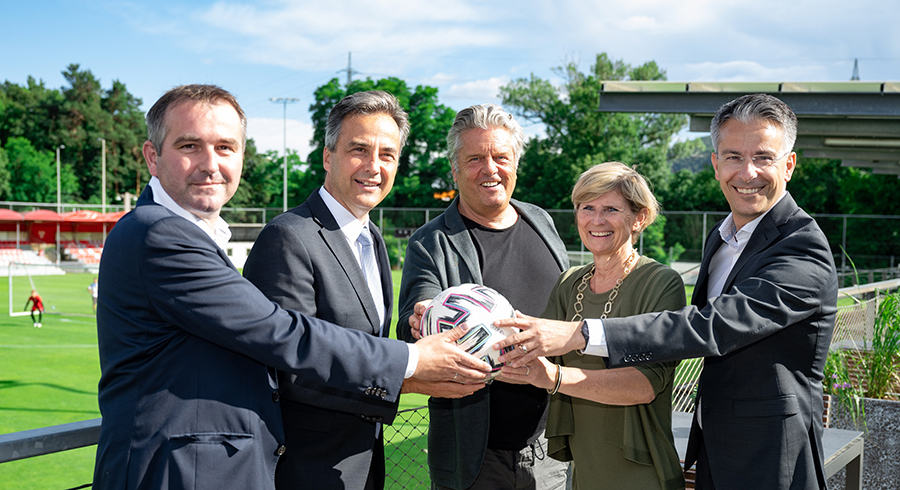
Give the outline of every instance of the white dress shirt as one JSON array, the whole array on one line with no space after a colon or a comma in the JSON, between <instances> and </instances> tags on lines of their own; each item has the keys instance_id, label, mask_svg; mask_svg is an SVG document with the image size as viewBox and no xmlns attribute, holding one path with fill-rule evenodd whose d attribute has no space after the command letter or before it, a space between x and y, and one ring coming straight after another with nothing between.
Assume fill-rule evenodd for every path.
<instances>
[{"instance_id":1,"label":"white dress shirt","mask_svg":"<svg viewBox=\"0 0 900 490\"><path fill-rule=\"evenodd\" d=\"M335 199L323 186L319 190L319 194L326 206L333 216L345 237L349 246L353 253L358 265L362 267L360 256L360 250L357 244L357 239L362 231L366 229L369 221L367 216L365 220L357 219L354 215ZM414 373L417 366L419 354L417 349L414 344L407 343L409 350L408 364L405 375L405 379L411 377ZM382 307L379 311L380 326L384 324L384 311Z\"/></svg>"}]
</instances>

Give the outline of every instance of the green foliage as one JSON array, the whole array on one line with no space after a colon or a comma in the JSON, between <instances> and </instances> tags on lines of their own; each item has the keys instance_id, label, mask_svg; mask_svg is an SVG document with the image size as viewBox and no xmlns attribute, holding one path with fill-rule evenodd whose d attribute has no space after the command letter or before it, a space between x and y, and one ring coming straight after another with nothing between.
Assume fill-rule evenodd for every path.
<instances>
[{"instance_id":1,"label":"green foliage","mask_svg":"<svg viewBox=\"0 0 900 490\"><path fill-rule=\"evenodd\" d=\"M0 200L10 200L6 197L10 194L10 181L11 175L8 166L9 159L6 150L0 146Z\"/></svg>"},{"instance_id":2,"label":"green foliage","mask_svg":"<svg viewBox=\"0 0 900 490\"><path fill-rule=\"evenodd\" d=\"M667 220L665 216L661 215L657 217L656 221L643 232L643 253L658 262L668 265L677 260L684 251L684 247L680 243L676 242L670 247L665 247L665 240L664 231Z\"/></svg>"},{"instance_id":3,"label":"green foliage","mask_svg":"<svg viewBox=\"0 0 900 490\"><path fill-rule=\"evenodd\" d=\"M848 361L851 351L841 348L828 351L824 373L823 392L830 395L849 414L855 426L861 426L865 431L865 412L862 389L852 382L848 368Z\"/></svg>"},{"instance_id":4,"label":"green foliage","mask_svg":"<svg viewBox=\"0 0 900 490\"><path fill-rule=\"evenodd\" d=\"M546 137L530 141L520 162L516 197L550 209L570 208L569 194L580 173L597 164L608 161L621 161L638 169L658 191L666 187L671 173L667 157L668 146L672 136L686 125L685 115L598 113L600 83L605 80L665 80L665 73L652 61L634 68L620 60L611 61L605 53L600 53L589 73L581 73L575 63L569 63L554 70L565 82L560 87L535 76L515 80L500 89L503 104L528 121L545 124Z\"/></svg>"},{"instance_id":5,"label":"green foliage","mask_svg":"<svg viewBox=\"0 0 900 490\"><path fill-rule=\"evenodd\" d=\"M411 129L407 144L401 154L393 190L383 202L381 206L406 207L443 207L443 203L432 198L435 191L453 189L453 184L449 160L446 156L446 135L456 115L453 109L438 103L438 92L436 88L420 85L411 90L404 81L395 78L355 80L346 87L341 86L338 79L334 79L315 90L316 102L310 106L314 128L313 144L316 145L307 158L308 166L298 184L298 204L324 182L323 155L326 123L329 110L346 95L369 90L384 90L394 95L409 114Z\"/></svg>"},{"instance_id":6,"label":"green foliage","mask_svg":"<svg viewBox=\"0 0 900 490\"><path fill-rule=\"evenodd\" d=\"M113 81L111 89L103 90L99 82L89 70L81 70L78 64L71 64L63 73L68 85L59 90L51 89L30 77L24 87L6 81L0 88L0 145L6 145L11 138L25 138L39 152L54 151L59 144L66 145L61 152L63 189L63 201L68 202L101 202L102 164L101 137L107 141L107 199L127 190L138 194L149 177L141 152L142 143L146 138L144 115L139 108L142 101L129 93L122 82ZM52 199L44 198L35 200L55 203L55 183Z\"/></svg>"},{"instance_id":7,"label":"green foliage","mask_svg":"<svg viewBox=\"0 0 900 490\"><path fill-rule=\"evenodd\" d=\"M29 140L21 137L13 137L8 140L4 146L7 161L6 165L9 175L8 191L4 195L6 200L33 202L56 202L57 198L56 185L56 164L54 151L39 151L34 148ZM63 201L72 196L79 185L69 164L61 167L60 177Z\"/></svg>"},{"instance_id":8,"label":"green foliage","mask_svg":"<svg viewBox=\"0 0 900 490\"><path fill-rule=\"evenodd\" d=\"M867 386L867 397L883 399L900 371L900 293L895 293L885 296L878 309L878 313L875 319L871 350L864 355Z\"/></svg>"},{"instance_id":9,"label":"green foliage","mask_svg":"<svg viewBox=\"0 0 900 490\"><path fill-rule=\"evenodd\" d=\"M248 139L245 151L241 183L234 196L229 203L229 207L274 207L281 208L283 204L283 159L273 151L261 154L257 152L255 143L252 139ZM289 170L300 162L296 152L289 151L288 162ZM249 213L242 222L255 222L260 215L256 213ZM289 184L293 184L292 178L295 173L289 173Z\"/></svg>"}]
</instances>

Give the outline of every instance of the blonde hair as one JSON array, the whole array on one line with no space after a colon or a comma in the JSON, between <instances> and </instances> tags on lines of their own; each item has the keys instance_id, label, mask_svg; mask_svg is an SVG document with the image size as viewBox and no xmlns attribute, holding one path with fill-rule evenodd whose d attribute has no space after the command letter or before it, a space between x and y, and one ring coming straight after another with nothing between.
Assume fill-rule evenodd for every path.
<instances>
[{"instance_id":1,"label":"blonde hair","mask_svg":"<svg viewBox=\"0 0 900 490\"><path fill-rule=\"evenodd\" d=\"M655 221L659 213L659 204L644 177L639 173L621 162L606 162L594 166L581 174L573 189L571 198L576 212L581 204L592 201L609 192L618 192L627 202L633 213L637 214L642 210L647 209L647 218L639 229L632 233L632 243L635 243L642 232Z\"/></svg>"}]
</instances>

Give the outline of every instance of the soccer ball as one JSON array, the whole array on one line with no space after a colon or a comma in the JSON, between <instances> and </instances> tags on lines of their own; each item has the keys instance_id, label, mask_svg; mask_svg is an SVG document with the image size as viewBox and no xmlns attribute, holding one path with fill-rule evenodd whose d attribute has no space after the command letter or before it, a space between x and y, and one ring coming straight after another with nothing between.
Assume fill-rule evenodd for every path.
<instances>
[{"instance_id":1,"label":"soccer ball","mask_svg":"<svg viewBox=\"0 0 900 490\"><path fill-rule=\"evenodd\" d=\"M511 351L515 347L508 347L498 351L493 349L493 344L515 333L516 329L495 327L492 323L499 319L515 317L515 311L509 302L500 293L486 286L474 284L463 284L445 290L432 300L423 315L420 330L422 337L443 332L465 323L470 327L466 334L455 342L468 353L480 358L492 366L490 380L500 374L501 364L496 360L503 354Z\"/></svg>"}]
</instances>

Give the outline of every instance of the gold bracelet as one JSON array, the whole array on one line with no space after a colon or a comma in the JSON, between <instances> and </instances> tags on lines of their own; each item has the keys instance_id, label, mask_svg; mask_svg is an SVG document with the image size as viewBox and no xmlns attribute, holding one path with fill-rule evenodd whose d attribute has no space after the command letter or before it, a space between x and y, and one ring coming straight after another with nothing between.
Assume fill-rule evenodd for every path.
<instances>
[{"instance_id":1,"label":"gold bracelet","mask_svg":"<svg viewBox=\"0 0 900 490\"><path fill-rule=\"evenodd\" d=\"M554 395L559 391L561 384L561 366L558 364L556 364L556 375L555 386L552 390L548 389L547 391L550 395Z\"/></svg>"}]
</instances>

